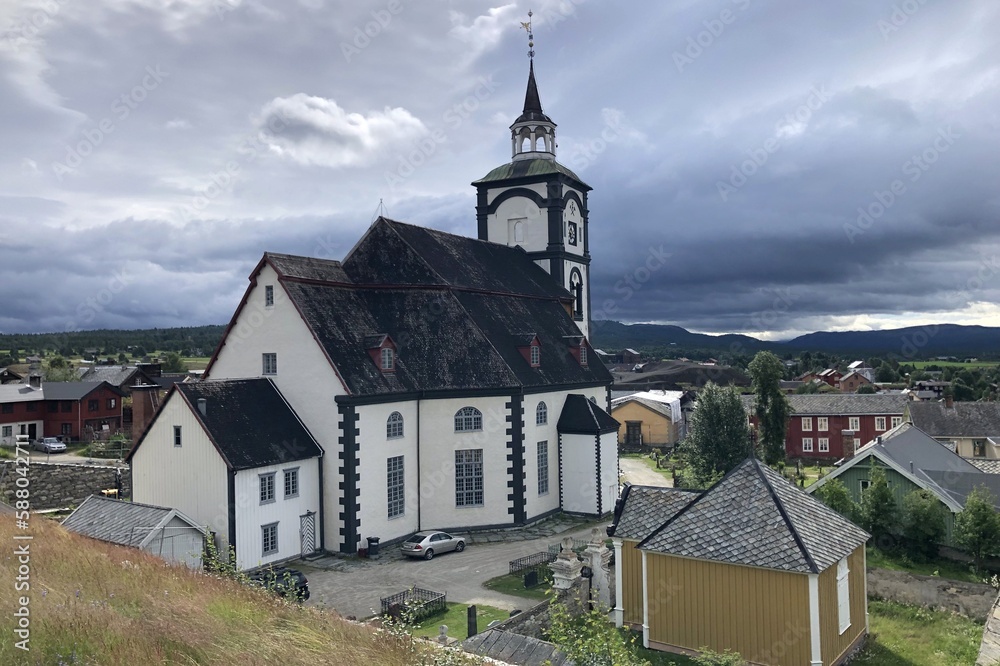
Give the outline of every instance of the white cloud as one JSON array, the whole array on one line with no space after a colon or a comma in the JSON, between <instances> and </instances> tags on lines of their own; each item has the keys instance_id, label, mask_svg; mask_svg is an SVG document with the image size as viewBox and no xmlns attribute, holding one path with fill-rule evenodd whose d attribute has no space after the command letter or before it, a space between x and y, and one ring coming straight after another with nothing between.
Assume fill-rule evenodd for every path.
<instances>
[{"instance_id":1,"label":"white cloud","mask_svg":"<svg viewBox=\"0 0 1000 666\"><path fill-rule=\"evenodd\" d=\"M427 128L422 121L403 108L386 108L364 114L344 110L334 100L299 93L290 97L274 99L264 106L256 121L264 143L277 154L303 164L336 167L370 164L380 156L405 147L428 132Z\"/></svg>"},{"instance_id":2,"label":"white cloud","mask_svg":"<svg viewBox=\"0 0 1000 666\"><path fill-rule=\"evenodd\" d=\"M519 11L516 4L510 4L489 9L487 14L478 16L470 21L465 14L455 11L450 11L450 18L452 25L450 34L470 47L471 59L476 59L479 55L492 49L498 44L505 33L518 28L518 23L516 17Z\"/></svg>"}]
</instances>

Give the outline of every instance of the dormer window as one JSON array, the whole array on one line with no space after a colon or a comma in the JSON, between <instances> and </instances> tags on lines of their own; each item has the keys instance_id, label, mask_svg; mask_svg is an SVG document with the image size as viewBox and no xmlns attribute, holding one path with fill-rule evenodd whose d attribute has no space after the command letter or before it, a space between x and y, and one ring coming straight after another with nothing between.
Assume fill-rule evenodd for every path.
<instances>
[{"instance_id":1,"label":"dormer window","mask_svg":"<svg viewBox=\"0 0 1000 666\"><path fill-rule=\"evenodd\" d=\"M516 346L524 358L529 363L532 368L540 367L540 341L535 333L525 333L514 335Z\"/></svg>"},{"instance_id":2,"label":"dormer window","mask_svg":"<svg viewBox=\"0 0 1000 666\"><path fill-rule=\"evenodd\" d=\"M364 343L372 360L383 374L392 373L396 370L398 350L394 342L388 334L377 334L365 337Z\"/></svg>"},{"instance_id":3,"label":"dormer window","mask_svg":"<svg viewBox=\"0 0 1000 666\"><path fill-rule=\"evenodd\" d=\"M585 342L581 344L579 350L579 354L580 364L584 366L588 365L587 354L587 347Z\"/></svg>"},{"instance_id":4,"label":"dormer window","mask_svg":"<svg viewBox=\"0 0 1000 666\"><path fill-rule=\"evenodd\" d=\"M564 336L564 337L572 355L582 366L586 367L588 364L588 348L586 340L583 336Z\"/></svg>"}]
</instances>

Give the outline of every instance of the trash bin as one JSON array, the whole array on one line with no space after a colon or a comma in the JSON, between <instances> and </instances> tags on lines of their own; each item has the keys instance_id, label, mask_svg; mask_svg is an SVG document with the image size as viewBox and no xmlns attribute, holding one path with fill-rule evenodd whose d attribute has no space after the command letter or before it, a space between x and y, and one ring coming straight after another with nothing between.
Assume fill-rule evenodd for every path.
<instances>
[{"instance_id":1,"label":"trash bin","mask_svg":"<svg viewBox=\"0 0 1000 666\"><path fill-rule=\"evenodd\" d=\"M380 537L367 537L368 549L368 557L373 558L378 557L379 553L379 547Z\"/></svg>"}]
</instances>

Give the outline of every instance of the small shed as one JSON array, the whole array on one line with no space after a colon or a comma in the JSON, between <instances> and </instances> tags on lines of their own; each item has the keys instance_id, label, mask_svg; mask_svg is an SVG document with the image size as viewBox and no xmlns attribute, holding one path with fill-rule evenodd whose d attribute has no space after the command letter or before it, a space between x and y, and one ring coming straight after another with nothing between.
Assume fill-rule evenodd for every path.
<instances>
[{"instance_id":1,"label":"small shed","mask_svg":"<svg viewBox=\"0 0 1000 666\"><path fill-rule=\"evenodd\" d=\"M91 495L71 514L62 522L63 526L73 532L99 540L137 548L172 562L200 569L207 531L182 513L174 509L130 502Z\"/></svg>"}]
</instances>

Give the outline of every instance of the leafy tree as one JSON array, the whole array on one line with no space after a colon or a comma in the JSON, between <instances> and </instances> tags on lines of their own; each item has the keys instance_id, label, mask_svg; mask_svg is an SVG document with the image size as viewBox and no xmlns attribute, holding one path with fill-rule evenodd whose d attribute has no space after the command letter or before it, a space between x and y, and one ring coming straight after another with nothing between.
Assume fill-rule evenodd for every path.
<instances>
[{"instance_id":1,"label":"leafy tree","mask_svg":"<svg viewBox=\"0 0 1000 666\"><path fill-rule=\"evenodd\" d=\"M967 496L964 508L956 517L955 522L954 535L956 543L973 556L977 569L981 569L985 558L1000 551L1000 518L994 508L994 496L984 487L977 487Z\"/></svg>"},{"instance_id":2,"label":"leafy tree","mask_svg":"<svg viewBox=\"0 0 1000 666\"><path fill-rule=\"evenodd\" d=\"M697 407L692 417L689 432L681 446L681 450L699 485L732 469L750 453L750 433L740 395L734 387L720 387L710 381L698 396Z\"/></svg>"},{"instance_id":3,"label":"leafy tree","mask_svg":"<svg viewBox=\"0 0 1000 666\"><path fill-rule=\"evenodd\" d=\"M903 500L903 535L912 554L918 558L929 559L937 555L938 544L943 541L946 531L946 516L949 509L929 490L921 489L908 493Z\"/></svg>"},{"instance_id":4,"label":"leafy tree","mask_svg":"<svg viewBox=\"0 0 1000 666\"><path fill-rule=\"evenodd\" d=\"M846 487L839 479L831 479L815 490L815 496L830 508L852 521L856 520L858 508Z\"/></svg>"},{"instance_id":5,"label":"leafy tree","mask_svg":"<svg viewBox=\"0 0 1000 666\"><path fill-rule=\"evenodd\" d=\"M877 389L874 385L870 384L864 384L859 386L856 392L858 394L877 394Z\"/></svg>"},{"instance_id":6,"label":"leafy tree","mask_svg":"<svg viewBox=\"0 0 1000 666\"><path fill-rule=\"evenodd\" d=\"M877 370L875 374L875 380L878 382L885 382L890 383L899 381L900 378L898 373L894 370L890 364L886 362L881 365Z\"/></svg>"},{"instance_id":7,"label":"leafy tree","mask_svg":"<svg viewBox=\"0 0 1000 666\"><path fill-rule=\"evenodd\" d=\"M48 362L48 367L51 369L62 369L66 368L68 364L64 357L60 355L54 355Z\"/></svg>"},{"instance_id":8,"label":"leafy tree","mask_svg":"<svg viewBox=\"0 0 1000 666\"><path fill-rule=\"evenodd\" d=\"M954 381L951 387L953 397L955 401L972 401L976 400L976 394L974 388L963 383L961 379Z\"/></svg>"},{"instance_id":9,"label":"leafy tree","mask_svg":"<svg viewBox=\"0 0 1000 666\"><path fill-rule=\"evenodd\" d=\"M577 666L650 666L650 662L639 657L634 636L627 636L607 620L607 611L595 605L588 611L575 617L567 607L559 603L551 603L550 608L550 624L548 639L556 644Z\"/></svg>"},{"instance_id":10,"label":"leafy tree","mask_svg":"<svg viewBox=\"0 0 1000 666\"><path fill-rule=\"evenodd\" d=\"M762 458L769 464L773 465L785 458L785 441L788 421L791 410L789 403L780 388L780 382L784 373L784 366L781 360L771 352L758 352L748 367L755 396L755 410L759 426L759 445L762 451Z\"/></svg>"},{"instance_id":11,"label":"leafy tree","mask_svg":"<svg viewBox=\"0 0 1000 666\"><path fill-rule=\"evenodd\" d=\"M880 537L891 536L896 525L897 506L892 492L888 485L887 479L884 469L873 462L870 467L868 488L862 492L858 513L860 525L875 537L876 543Z\"/></svg>"},{"instance_id":12,"label":"leafy tree","mask_svg":"<svg viewBox=\"0 0 1000 666\"><path fill-rule=\"evenodd\" d=\"M181 373L189 371L178 352L168 352L163 356L162 367L162 371L169 373Z\"/></svg>"},{"instance_id":13,"label":"leafy tree","mask_svg":"<svg viewBox=\"0 0 1000 666\"><path fill-rule=\"evenodd\" d=\"M10 355L0 356L0 367L6 367L17 364L17 359Z\"/></svg>"}]
</instances>

